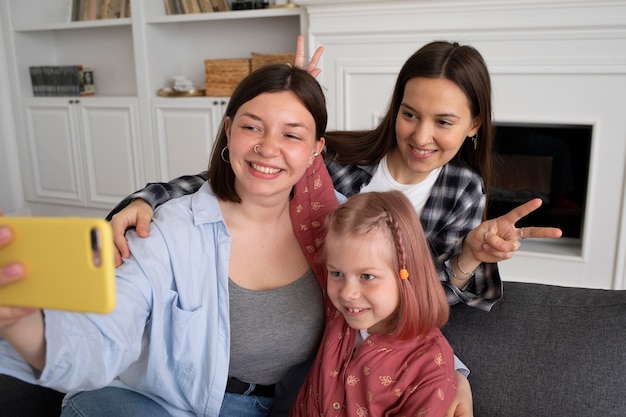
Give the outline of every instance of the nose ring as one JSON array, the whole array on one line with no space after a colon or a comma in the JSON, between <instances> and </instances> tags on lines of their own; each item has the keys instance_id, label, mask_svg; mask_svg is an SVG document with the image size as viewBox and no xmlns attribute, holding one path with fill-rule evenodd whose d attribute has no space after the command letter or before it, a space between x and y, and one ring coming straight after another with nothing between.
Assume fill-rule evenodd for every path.
<instances>
[{"instance_id":1,"label":"nose ring","mask_svg":"<svg viewBox=\"0 0 626 417\"><path fill-rule=\"evenodd\" d=\"M256 144L253 148L253 151L257 154L259 154L258 148L260 147L260 144Z\"/></svg>"}]
</instances>

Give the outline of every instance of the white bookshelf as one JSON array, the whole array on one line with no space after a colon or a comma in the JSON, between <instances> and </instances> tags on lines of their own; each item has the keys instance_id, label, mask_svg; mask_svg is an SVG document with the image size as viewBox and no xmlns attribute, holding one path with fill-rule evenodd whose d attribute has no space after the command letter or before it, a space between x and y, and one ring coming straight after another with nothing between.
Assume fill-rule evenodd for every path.
<instances>
[{"instance_id":1,"label":"white bookshelf","mask_svg":"<svg viewBox=\"0 0 626 417\"><path fill-rule=\"evenodd\" d=\"M133 153L128 171L134 173L129 182L138 189L150 181L166 180L168 174L162 167L164 158L181 161L189 151L182 146L176 150L180 155L162 155L166 150L159 143L159 106L171 107L156 92L163 87L169 87L173 76L184 75L200 88L204 87L204 59L249 57L252 52L267 53L294 52L297 35L306 33L307 19L302 8L278 8L167 16L163 0L131 0L131 17L71 22L70 0L0 0L0 9L7 68L23 182L26 198L34 213L46 214L52 204L66 205L68 215L75 211L83 214L90 207L89 199L68 200L49 198L41 199L38 187L44 179L37 176L40 170L33 164L31 146L44 145L52 129L33 129L32 121L27 117L34 100L29 67L40 65L71 65L86 64L94 66L96 97L80 97L80 105L90 105L90 101L106 99L107 109L119 107L125 109L129 100L137 103L137 108L128 114L132 129L122 130L132 132ZM190 117L203 111L214 112L216 107L208 107L202 97L170 98L172 104L181 109L190 108ZM72 162L78 166L86 164L84 143L77 143ZM60 97L36 97L38 106L47 101L58 103ZM189 167L191 174L207 168L204 163L197 167ZM120 131L125 126L114 126L110 132ZM106 178L94 178L109 187ZM106 176L105 169L95 175ZM124 189L128 189L129 181L124 181ZM46 126L40 119L37 126ZM72 178L78 184L81 178ZM118 117L119 123L127 119ZM208 137L207 145L214 139ZM110 166L111 173L117 168ZM83 138L80 132L75 137Z\"/></svg>"}]
</instances>

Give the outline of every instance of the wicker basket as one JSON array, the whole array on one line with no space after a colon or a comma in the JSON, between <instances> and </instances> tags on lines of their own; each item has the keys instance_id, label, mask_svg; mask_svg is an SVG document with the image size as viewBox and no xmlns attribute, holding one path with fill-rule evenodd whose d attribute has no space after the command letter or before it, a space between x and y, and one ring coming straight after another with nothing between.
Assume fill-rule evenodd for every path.
<instances>
[{"instance_id":1,"label":"wicker basket","mask_svg":"<svg viewBox=\"0 0 626 417\"><path fill-rule=\"evenodd\" d=\"M274 64L283 64L287 63L294 64L296 55L293 53L277 53L269 54L251 52L251 72L265 65Z\"/></svg>"},{"instance_id":2,"label":"wicker basket","mask_svg":"<svg viewBox=\"0 0 626 417\"><path fill-rule=\"evenodd\" d=\"M208 59L204 61L205 65L205 72L206 96L229 97L240 82L244 78L250 73L250 64L251 60L248 58L233 58L231 59Z\"/></svg>"}]
</instances>

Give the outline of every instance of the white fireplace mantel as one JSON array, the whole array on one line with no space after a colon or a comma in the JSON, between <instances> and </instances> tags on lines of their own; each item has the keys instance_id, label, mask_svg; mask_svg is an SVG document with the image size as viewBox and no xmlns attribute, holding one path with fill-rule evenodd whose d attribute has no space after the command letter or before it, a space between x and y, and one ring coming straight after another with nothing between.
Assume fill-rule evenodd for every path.
<instances>
[{"instance_id":1,"label":"white fireplace mantel","mask_svg":"<svg viewBox=\"0 0 626 417\"><path fill-rule=\"evenodd\" d=\"M494 94L494 116L496 121L544 123L588 124L593 126L590 174L583 238L579 241L525 241L522 250L512 259L501 263L500 267L504 280L538 282L561 285L616 289L626 286L626 0L524 0L422 0L414 1L298 0L298 4L307 8L309 52L322 44L325 48L319 80L326 90L329 108L329 128L370 128L385 110L399 69L409 55L429 41L445 39L473 45L483 54L491 72Z\"/></svg>"}]
</instances>

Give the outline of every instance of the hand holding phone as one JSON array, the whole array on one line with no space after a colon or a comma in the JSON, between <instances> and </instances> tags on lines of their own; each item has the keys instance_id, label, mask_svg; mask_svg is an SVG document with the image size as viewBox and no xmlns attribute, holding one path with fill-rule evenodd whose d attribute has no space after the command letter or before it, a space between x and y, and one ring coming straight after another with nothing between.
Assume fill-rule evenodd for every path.
<instances>
[{"instance_id":1,"label":"hand holding phone","mask_svg":"<svg viewBox=\"0 0 626 417\"><path fill-rule=\"evenodd\" d=\"M0 225L11 227L14 236L12 241L4 247L0 248L0 266L19 262L26 267L26 278L10 284L0 287L0 305L56 309L81 312L107 313L113 310L115 303L115 273L111 227L105 220L97 218L53 217L0 217Z\"/></svg>"}]
</instances>

